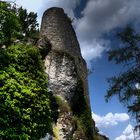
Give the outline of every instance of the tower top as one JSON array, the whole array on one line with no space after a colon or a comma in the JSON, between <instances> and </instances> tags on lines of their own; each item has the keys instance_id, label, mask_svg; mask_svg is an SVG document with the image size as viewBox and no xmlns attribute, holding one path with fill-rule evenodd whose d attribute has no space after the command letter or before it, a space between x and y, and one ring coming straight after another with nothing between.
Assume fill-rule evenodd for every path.
<instances>
[{"instance_id":1,"label":"tower top","mask_svg":"<svg viewBox=\"0 0 140 140\"><path fill-rule=\"evenodd\" d=\"M47 39L50 43L52 47L51 49L53 50L66 52L72 55L81 55L79 44L77 39L76 34L71 24L72 22L70 18L67 15L62 8L57 7L53 7L45 11L43 15L41 27L41 33L40 31L41 36L43 36L47 38Z\"/></svg>"}]
</instances>

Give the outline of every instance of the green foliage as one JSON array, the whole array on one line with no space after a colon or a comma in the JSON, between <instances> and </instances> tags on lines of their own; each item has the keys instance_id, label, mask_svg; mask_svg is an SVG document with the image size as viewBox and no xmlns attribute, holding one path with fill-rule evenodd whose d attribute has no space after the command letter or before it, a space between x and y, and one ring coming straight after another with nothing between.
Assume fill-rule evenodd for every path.
<instances>
[{"instance_id":1,"label":"green foliage","mask_svg":"<svg viewBox=\"0 0 140 140\"><path fill-rule=\"evenodd\" d=\"M51 119L50 100L47 88L47 78L44 72L43 66L39 50L37 48L30 46L19 46L11 46L6 49L0 49L0 109L1 107L0 116L0 138L3 140L37 140L42 137L46 135L46 133L52 131L51 123Z\"/></svg>"},{"instance_id":2,"label":"green foliage","mask_svg":"<svg viewBox=\"0 0 140 140\"><path fill-rule=\"evenodd\" d=\"M6 2L0 1L0 20L1 18L0 23L0 45L10 45L15 39L17 37L20 30L20 26L18 18L15 13L10 4Z\"/></svg>"},{"instance_id":3,"label":"green foliage","mask_svg":"<svg viewBox=\"0 0 140 140\"><path fill-rule=\"evenodd\" d=\"M57 126L54 126L53 129L54 140L60 140L59 135L59 130Z\"/></svg>"},{"instance_id":4,"label":"green foliage","mask_svg":"<svg viewBox=\"0 0 140 140\"><path fill-rule=\"evenodd\" d=\"M65 112L71 112L71 110L70 106L67 101L62 98L62 97L58 95L56 96L55 97L56 101L59 107L60 113L59 112L60 116L62 112L62 114Z\"/></svg>"},{"instance_id":5,"label":"green foliage","mask_svg":"<svg viewBox=\"0 0 140 140\"><path fill-rule=\"evenodd\" d=\"M60 117L64 115L64 113L69 112L71 112L70 106L69 106L68 102L61 97L62 96L56 95L55 97L55 101L57 105L55 118L56 116L55 120L56 118L56 120ZM60 136L58 135L60 134L59 130L60 128L56 125L54 125L53 128L53 135L55 140L61 140ZM73 121L71 116L70 118L69 116L69 121L72 122ZM68 122L67 121L66 119L66 122L67 123L70 123ZM59 108L59 113L58 111Z\"/></svg>"},{"instance_id":6,"label":"green foliage","mask_svg":"<svg viewBox=\"0 0 140 140\"><path fill-rule=\"evenodd\" d=\"M39 24L37 22L37 14L33 12L28 13L26 9L24 9L21 7L19 8L17 8L17 17L19 18L19 22L21 26L21 31L23 36L24 34L24 40L22 39L23 41L27 41L29 38L34 40L35 41L34 44L36 41L37 38L38 40L38 35L39 33L38 28Z\"/></svg>"},{"instance_id":7,"label":"green foliage","mask_svg":"<svg viewBox=\"0 0 140 140\"><path fill-rule=\"evenodd\" d=\"M38 38L39 30L38 32L37 14L33 12L28 13L27 10L22 8L23 7L17 8L16 5L17 4L11 5L10 2L0 1L0 21L0 46L5 45L7 46L13 44L17 39L23 42L31 40L29 41L35 44Z\"/></svg>"},{"instance_id":8,"label":"green foliage","mask_svg":"<svg viewBox=\"0 0 140 140\"><path fill-rule=\"evenodd\" d=\"M74 96L73 97L71 101L72 103L72 110L74 114L77 118L79 126L78 124L79 129L78 127L79 130L80 128L80 131L83 131L86 137L86 139L91 140L93 140L93 121L91 115L91 111L89 106L87 102L87 97L85 97L84 93L83 84L81 80L79 80L77 84L77 85Z\"/></svg>"},{"instance_id":9,"label":"green foliage","mask_svg":"<svg viewBox=\"0 0 140 140\"><path fill-rule=\"evenodd\" d=\"M58 105L57 97L52 94L54 93L50 92L49 93L50 103L51 115L52 121L56 123L58 118L59 112L58 113L59 103Z\"/></svg>"},{"instance_id":10,"label":"green foliage","mask_svg":"<svg viewBox=\"0 0 140 140\"><path fill-rule=\"evenodd\" d=\"M136 84L140 84L140 35L133 30L132 28L128 27L124 30L124 31L118 34L118 36L121 40L123 44L122 43L122 47L118 48L119 49L112 50L108 52L110 62L112 60L113 60L118 64L123 64L124 66L124 71L123 71L117 76L112 77L108 79L108 81L110 85L110 87L106 96L107 101L110 98L114 95L118 95L120 102L124 103L128 108L130 112L134 113L135 114L140 113L140 89L138 88L136 88Z\"/></svg>"}]
</instances>

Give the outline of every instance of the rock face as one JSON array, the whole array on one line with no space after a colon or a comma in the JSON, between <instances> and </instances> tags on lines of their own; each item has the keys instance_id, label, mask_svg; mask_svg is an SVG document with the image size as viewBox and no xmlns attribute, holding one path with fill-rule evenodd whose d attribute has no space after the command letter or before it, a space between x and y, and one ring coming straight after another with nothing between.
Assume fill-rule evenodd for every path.
<instances>
[{"instance_id":1,"label":"rock face","mask_svg":"<svg viewBox=\"0 0 140 140\"><path fill-rule=\"evenodd\" d=\"M72 26L70 18L64 13L63 9L54 7L47 10L43 15L40 34L40 39L38 43L39 48L40 48L44 51L49 52L45 56L45 71L48 75L49 79L49 87L52 91L59 99L59 115L57 121L54 126L54 139L61 140L93 140L93 135L94 135L91 115L90 110L88 94L87 71L86 63L85 62L81 55L79 44L76 35Z\"/></svg>"},{"instance_id":2,"label":"rock face","mask_svg":"<svg viewBox=\"0 0 140 140\"><path fill-rule=\"evenodd\" d=\"M81 55L79 44L75 33L70 20L61 8L51 8L46 11L43 16L41 28L41 33L42 39L46 38L51 45L51 50L48 55L47 55L45 60L46 72L49 76L49 84L54 93L62 95L65 99L70 100L74 93L74 91L77 81L77 77L81 78L85 85L85 95L88 95L87 86L87 71L86 64Z\"/></svg>"}]
</instances>

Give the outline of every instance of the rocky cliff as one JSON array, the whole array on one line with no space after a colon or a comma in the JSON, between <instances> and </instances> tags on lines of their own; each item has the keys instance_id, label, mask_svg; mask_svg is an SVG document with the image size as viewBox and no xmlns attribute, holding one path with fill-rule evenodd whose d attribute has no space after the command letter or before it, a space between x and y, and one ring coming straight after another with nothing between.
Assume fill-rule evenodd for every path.
<instances>
[{"instance_id":1,"label":"rocky cliff","mask_svg":"<svg viewBox=\"0 0 140 140\"><path fill-rule=\"evenodd\" d=\"M78 77L83 81L85 90L85 95L88 95L87 86L87 71L86 64L84 60L81 55L79 44L77 40L76 35L72 27L70 19L67 16L61 8L51 8L46 11L43 16L41 28L41 38L46 38L51 45L51 50L48 55L47 55L45 60L46 72L49 76L50 87L53 91L55 93L59 94L66 99L70 101L74 93L75 88L78 78Z\"/></svg>"},{"instance_id":2,"label":"rocky cliff","mask_svg":"<svg viewBox=\"0 0 140 140\"><path fill-rule=\"evenodd\" d=\"M55 96L57 101L59 105L59 114L53 129L54 139L59 140L93 140L95 132L94 125L93 121L91 117L91 112L90 108L87 78L87 69L86 64L84 60L81 55L79 44L75 33L73 27L72 27L70 18L64 13L63 9L54 7L55 8L51 8L44 12L42 20L40 35L40 39L38 43L38 47L44 52L45 60L45 71L48 75L49 81L49 87Z\"/></svg>"}]
</instances>

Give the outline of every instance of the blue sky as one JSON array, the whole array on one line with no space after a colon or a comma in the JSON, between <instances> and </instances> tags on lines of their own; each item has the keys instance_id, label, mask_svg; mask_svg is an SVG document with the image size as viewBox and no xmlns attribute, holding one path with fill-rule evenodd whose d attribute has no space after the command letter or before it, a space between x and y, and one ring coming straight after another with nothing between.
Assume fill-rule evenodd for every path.
<instances>
[{"instance_id":1,"label":"blue sky","mask_svg":"<svg viewBox=\"0 0 140 140\"><path fill-rule=\"evenodd\" d=\"M119 42L115 39L114 34L119 29L123 28L127 25L131 23L135 28L135 29L139 30L140 22L140 0L36 0L32 1L26 0L16 0L16 2L19 6L21 5L30 11L38 12L38 20L40 24L41 18L43 13L47 8L56 6L64 8L65 12L73 19L74 19L73 26L75 29L80 45L82 54L88 65L90 69L94 68L93 73L88 76L89 82L90 102L91 104L92 114L98 128L99 128L100 132L108 136L109 136L110 140L133 140L132 127L133 121L128 114L126 109L123 105L119 103L117 97L113 97L108 103L106 103L104 97L109 86L106 80L107 77L110 77L119 73L121 69L121 66L117 66L112 62L108 62L108 60L106 52L111 49L113 49L119 46Z\"/></svg>"}]
</instances>

